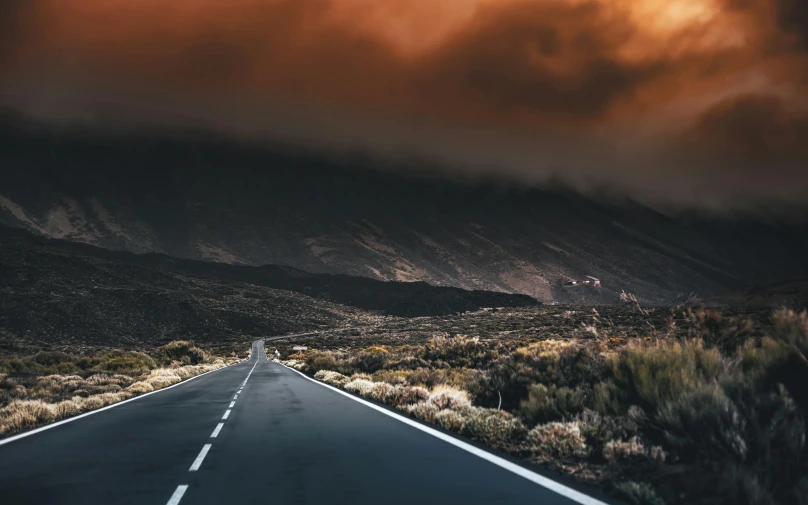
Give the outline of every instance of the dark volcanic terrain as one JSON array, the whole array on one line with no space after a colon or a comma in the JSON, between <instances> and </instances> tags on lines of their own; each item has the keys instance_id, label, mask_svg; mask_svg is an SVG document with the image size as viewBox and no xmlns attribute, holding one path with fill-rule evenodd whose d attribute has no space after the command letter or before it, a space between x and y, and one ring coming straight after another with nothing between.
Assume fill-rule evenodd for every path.
<instances>
[{"instance_id":1,"label":"dark volcanic terrain","mask_svg":"<svg viewBox=\"0 0 808 505\"><path fill-rule=\"evenodd\" d=\"M236 340L253 337L361 324L381 314L408 316L447 314L493 306L525 307L539 304L528 296L429 286L423 283L390 283L346 276L316 275L285 267L247 267L177 259L155 254L142 255L109 251L92 246L36 237L24 231L0 227L0 338L9 342L15 339L50 342L120 346L160 343L177 338L191 338L201 342Z\"/></svg>"},{"instance_id":2,"label":"dark volcanic terrain","mask_svg":"<svg viewBox=\"0 0 808 505\"><path fill-rule=\"evenodd\" d=\"M545 302L601 304L616 302L622 290L633 293L644 303L665 304L696 295L705 298L751 285L808 275L805 224L784 226L748 219L709 219L692 216L669 216L631 202L602 203L561 191L525 191L411 178L370 170L371 160L327 158L211 141L107 138L8 129L0 132L0 223L46 236L139 253L155 252L177 257L246 265L285 265L316 273L328 273L527 294ZM563 280L584 279L588 274L603 280L603 289L563 288Z\"/></svg>"}]
</instances>

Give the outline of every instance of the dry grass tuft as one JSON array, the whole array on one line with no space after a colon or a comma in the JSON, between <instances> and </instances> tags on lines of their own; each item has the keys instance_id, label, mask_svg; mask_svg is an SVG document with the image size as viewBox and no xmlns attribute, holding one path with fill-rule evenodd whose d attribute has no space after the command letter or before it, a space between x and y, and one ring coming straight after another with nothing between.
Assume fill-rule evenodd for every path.
<instances>
[{"instance_id":1,"label":"dry grass tuft","mask_svg":"<svg viewBox=\"0 0 808 505\"><path fill-rule=\"evenodd\" d=\"M349 382L350 382L350 378L337 372L328 370L319 370L314 376L315 378L333 386L337 387L342 388Z\"/></svg>"},{"instance_id":2,"label":"dry grass tuft","mask_svg":"<svg viewBox=\"0 0 808 505\"><path fill-rule=\"evenodd\" d=\"M536 426L527 433L525 442L522 447L533 457L541 458L562 457L573 457L584 458L588 456L590 451L585 439L581 431L581 425L577 422L553 422Z\"/></svg>"},{"instance_id":3,"label":"dry grass tuft","mask_svg":"<svg viewBox=\"0 0 808 505\"><path fill-rule=\"evenodd\" d=\"M129 386L127 390L135 394L141 394L148 393L154 391L154 387L150 384L146 382L138 381Z\"/></svg>"}]
</instances>

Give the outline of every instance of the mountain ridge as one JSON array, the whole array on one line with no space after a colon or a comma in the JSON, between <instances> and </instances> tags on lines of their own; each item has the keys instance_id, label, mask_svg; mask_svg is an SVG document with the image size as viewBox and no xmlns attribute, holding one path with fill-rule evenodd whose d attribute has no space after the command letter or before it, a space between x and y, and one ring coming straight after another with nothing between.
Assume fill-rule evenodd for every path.
<instances>
[{"instance_id":1,"label":"mountain ridge","mask_svg":"<svg viewBox=\"0 0 808 505\"><path fill-rule=\"evenodd\" d=\"M183 139L97 138L15 131L5 137L0 163L9 168L0 177L0 223L47 236L140 253L158 252L177 257L246 265L285 265L314 273L344 274L385 280L423 281L433 285L526 294L548 303L615 303L623 290L636 294L644 303L666 304L694 295L709 297L756 283L766 283L808 274L803 258L808 252L804 222L788 225L749 218L713 218L690 215L667 215L632 202L597 201L563 190L522 190L408 177L317 155L270 151L224 143ZM567 289L562 283L589 275L602 279L603 289Z\"/></svg>"}]
</instances>

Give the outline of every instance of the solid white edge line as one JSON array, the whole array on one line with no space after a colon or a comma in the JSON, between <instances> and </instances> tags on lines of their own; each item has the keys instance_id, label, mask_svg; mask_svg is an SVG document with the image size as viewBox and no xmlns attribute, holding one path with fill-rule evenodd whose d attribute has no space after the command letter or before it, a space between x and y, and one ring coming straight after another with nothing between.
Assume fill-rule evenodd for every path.
<instances>
[{"instance_id":1,"label":"solid white edge line","mask_svg":"<svg viewBox=\"0 0 808 505\"><path fill-rule=\"evenodd\" d=\"M235 401L231 401L230 406L229 404L229 408L233 408L235 404Z\"/></svg>"},{"instance_id":2,"label":"solid white edge line","mask_svg":"<svg viewBox=\"0 0 808 505\"><path fill-rule=\"evenodd\" d=\"M221 419L224 420L225 420L229 417L231 410L226 410L226 411Z\"/></svg>"},{"instance_id":3,"label":"solid white edge line","mask_svg":"<svg viewBox=\"0 0 808 505\"><path fill-rule=\"evenodd\" d=\"M206 456L213 444L205 444L197 457L194 461L189 470L189 472L193 472L197 471L200 467Z\"/></svg>"},{"instance_id":4,"label":"solid white edge line","mask_svg":"<svg viewBox=\"0 0 808 505\"><path fill-rule=\"evenodd\" d=\"M330 385L318 381L297 370L278 363L308 380L331 390L412 427L468 452L502 468L578 503L584 505L607 505L606 503L566 486L549 478L545 477L472 445L422 424L357 397Z\"/></svg>"},{"instance_id":5,"label":"solid white edge line","mask_svg":"<svg viewBox=\"0 0 808 505\"><path fill-rule=\"evenodd\" d=\"M181 499L187 490L189 486L187 485L179 485L176 489L167 503L167 505L178 505Z\"/></svg>"},{"instance_id":6,"label":"solid white edge line","mask_svg":"<svg viewBox=\"0 0 808 505\"><path fill-rule=\"evenodd\" d=\"M165 391L185 384L193 380L208 374L220 371L232 366L237 365L241 363L235 363L218 369L209 371L187 379L176 384L154 391L146 393L88 412L43 426L39 428L16 435L0 440L0 446L32 435L33 435L73 421L117 407L127 403L141 399L154 394L160 393Z\"/></svg>"},{"instance_id":7,"label":"solid white edge line","mask_svg":"<svg viewBox=\"0 0 808 505\"><path fill-rule=\"evenodd\" d=\"M218 423L217 427L215 428L210 437L211 438L217 438L217 437L224 425L224 423Z\"/></svg>"}]
</instances>

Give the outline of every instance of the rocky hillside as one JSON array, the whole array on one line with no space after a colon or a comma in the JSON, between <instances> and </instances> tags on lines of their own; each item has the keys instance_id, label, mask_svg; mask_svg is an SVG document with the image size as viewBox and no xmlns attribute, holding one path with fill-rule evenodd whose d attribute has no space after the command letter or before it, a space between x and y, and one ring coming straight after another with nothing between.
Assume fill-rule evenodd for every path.
<instances>
[{"instance_id":1,"label":"rocky hillside","mask_svg":"<svg viewBox=\"0 0 808 505\"><path fill-rule=\"evenodd\" d=\"M0 227L0 338L114 346L163 342L179 338L190 338L201 342L234 340L251 337L363 324L381 314L410 315L431 315L476 310L483 306L537 306L538 302L526 296L433 287L422 283L390 283L346 276L315 275L287 268L271 267L244 267L172 258L164 255L114 252L87 245L36 237L25 231Z\"/></svg>"},{"instance_id":2,"label":"rocky hillside","mask_svg":"<svg viewBox=\"0 0 808 505\"><path fill-rule=\"evenodd\" d=\"M669 216L631 202L598 202L560 191L522 191L399 176L368 169L369 160L328 158L218 143L173 139L106 139L7 129L0 132L0 223L29 230L40 235L140 253L155 252L177 257L246 265L284 265L316 273L344 274L382 280L423 281L436 285L527 294L546 302L610 303L624 290L635 294L645 303L667 303L694 294L705 298L752 284L770 282L807 274L808 235L803 224L783 226L758 221ZM564 280L583 279L589 274L602 280L602 289L563 287Z\"/></svg>"}]
</instances>

